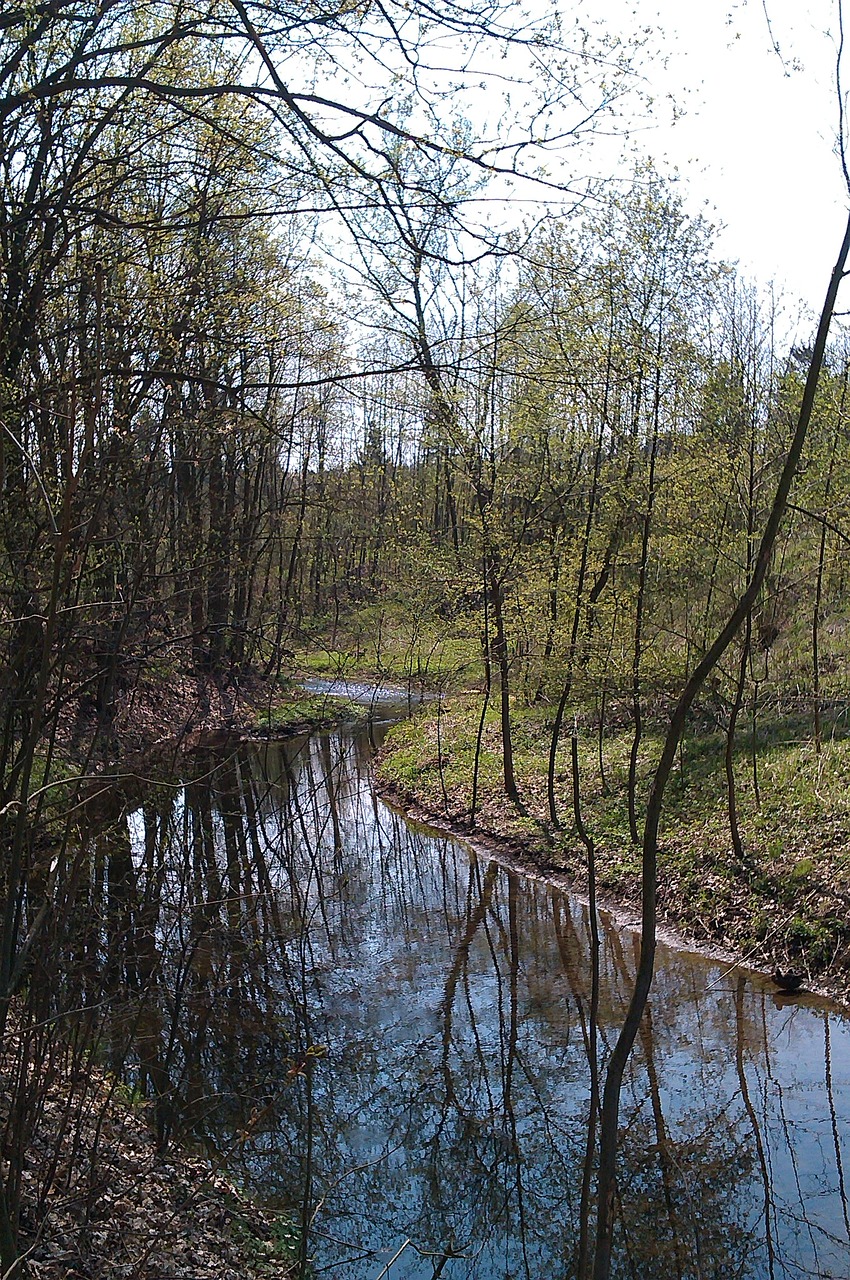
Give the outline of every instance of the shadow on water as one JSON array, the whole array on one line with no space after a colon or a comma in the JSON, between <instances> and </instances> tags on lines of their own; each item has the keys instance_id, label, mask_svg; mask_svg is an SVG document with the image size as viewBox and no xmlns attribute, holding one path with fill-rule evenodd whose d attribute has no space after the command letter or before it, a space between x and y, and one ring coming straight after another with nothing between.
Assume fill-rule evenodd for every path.
<instances>
[{"instance_id":1,"label":"shadow on water","mask_svg":"<svg viewBox=\"0 0 850 1280\"><path fill-rule=\"evenodd\" d=\"M193 761L192 775L152 792L115 832L97 837L90 895L101 902L101 929L87 936L69 972L85 1018L102 1024L106 1054L154 1108L160 1141L191 1135L222 1151L248 1185L272 1202L294 1206L302 1224L303 1273L367 1280L403 1280L575 1277L589 1101L590 924L586 907L404 820L374 797L367 737L334 733ZM754 981L687 954L665 951L622 1097L615 1276L663 1279L850 1275L847 1175L850 1104L850 1027L839 1012L776 999ZM636 939L603 921L599 1031L602 1064L625 1013L636 963ZM106 990L109 1014L91 1003Z\"/></svg>"}]
</instances>

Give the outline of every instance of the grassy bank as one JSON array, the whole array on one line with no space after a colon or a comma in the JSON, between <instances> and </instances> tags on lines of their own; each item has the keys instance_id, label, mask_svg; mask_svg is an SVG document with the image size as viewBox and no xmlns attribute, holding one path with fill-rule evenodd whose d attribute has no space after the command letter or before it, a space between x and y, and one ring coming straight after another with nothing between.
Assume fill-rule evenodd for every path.
<instances>
[{"instance_id":1,"label":"grassy bank","mask_svg":"<svg viewBox=\"0 0 850 1280\"><path fill-rule=\"evenodd\" d=\"M305 634L294 654L295 668L307 675L383 681L413 688L444 689L461 689L479 674L481 665L480 638L476 625L467 618L426 620L411 616L410 609L381 606L363 608L345 615L330 632L324 625L313 634Z\"/></svg>"},{"instance_id":2,"label":"grassy bank","mask_svg":"<svg viewBox=\"0 0 850 1280\"><path fill-rule=\"evenodd\" d=\"M327 693L313 693L305 691L295 681L275 685L265 691L264 698L256 700L247 707L243 727L247 736L286 736L291 734L358 722L365 716L364 707L347 698Z\"/></svg>"},{"instance_id":3,"label":"grassy bank","mask_svg":"<svg viewBox=\"0 0 850 1280\"><path fill-rule=\"evenodd\" d=\"M825 724L821 752L816 751L805 710L762 713L756 726L754 751L751 727L740 733L733 762L744 859L735 855L729 827L723 734L706 725L685 739L667 794L661 832L659 901L661 917L700 944L729 947L754 968L793 967L818 986L845 1000L850 996L850 742L846 720L839 714ZM552 709L544 706L514 708L513 741L522 812L508 802L503 794L499 730L495 710L488 711L479 766L475 815L471 814L476 737L481 710L481 695L459 695L392 730L379 762L379 781L400 800L454 826L509 841L540 866L567 871L580 886L586 881L585 854L573 822L569 730L559 748L556 792L560 828L553 830L549 821L546 780ZM625 723L603 734L601 749L595 726L589 722L578 729L582 816L596 843L598 888L619 901L636 902L640 891L640 851L630 839L627 795L631 730ZM661 721L648 728L640 751L638 814L661 745Z\"/></svg>"}]
</instances>

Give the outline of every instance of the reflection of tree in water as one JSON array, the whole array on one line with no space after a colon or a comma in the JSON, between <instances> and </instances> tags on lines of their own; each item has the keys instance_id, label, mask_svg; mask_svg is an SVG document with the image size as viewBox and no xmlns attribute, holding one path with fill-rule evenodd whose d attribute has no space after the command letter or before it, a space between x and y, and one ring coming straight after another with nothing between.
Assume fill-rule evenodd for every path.
<instances>
[{"instance_id":1,"label":"reflection of tree in water","mask_svg":"<svg viewBox=\"0 0 850 1280\"><path fill-rule=\"evenodd\" d=\"M755 1256L749 1197L738 1194L738 1189L746 1186L753 1162L749 1135L737 1116L696 1114L678 1118L677 1136L659 1138L657 1116L645 1105L624 1116L624 1131L621 1137L621 1170L618 1186L620 1204L619 1241L623 1256L613 1274L685 1280L695 1277L757 1277L763 1273ZM693 1125L691 1136L684 1136Z\"/></svg>"},{"instance_id":2,"label":"reflection of tree in water","mask_svg":"<svg viewBox=\"0 0 850 1280\"><path fill-rule=\"evenodd\" d=\"M160 1138L191 1130L225 1149L262 1192L300 1206L307 1251L347 1276L372 1280L382 1257L413 1241L389 1277L576 1276L589 1101L590 989L588 909L407 823L377 802L368 784L368 742L319 736L219 760L196 757L191 778L151 795L108 839L99 835L88 894L100 910L72 970L83 1009L92 1004L86 992L108 988L109 1017L87 1010L105 1028L112 1061L156 1104ZM623 1101L616 1275L646 1278L786 1275L773 1258L807 1212L799 1196L794 1227L784 1223L764 1171L788 1160L793 1125L767 1118L770 1102L763 1087L756 1098L747 1067L764 1057L770 1033L742 994L719 999L686 961L674 959L660 973ZM600 960L599 1044L602 1062L627 1000L633 965L617 932L606 930Z\"/></svg>"}]
</instances>

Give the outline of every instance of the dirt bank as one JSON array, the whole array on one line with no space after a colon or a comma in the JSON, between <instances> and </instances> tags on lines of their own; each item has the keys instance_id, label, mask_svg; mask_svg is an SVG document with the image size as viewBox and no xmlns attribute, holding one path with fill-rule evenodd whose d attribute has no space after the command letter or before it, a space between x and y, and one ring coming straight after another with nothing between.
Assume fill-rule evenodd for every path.
<instances>
[{"instance_id":1,"label":"dirt bank","mask_svg":"<svg viewBox=\"0 0 850 1280\"><path fill-rule=\"evenodd\" d=\"M796 744L764 759L760 807L748 805L745 787L741 786L743 860L731 848L722 776L718 779L705 737L691 747L701 771L685 762L687 787L676 781L665 816L659 860L658 909L660 927L687 947L769 975L776 969L799 973L808 989L850 1006L850 795L846 777L850 755L842 743L835 744L832 758L811 762ZM517 733L516 766L522 803L519 808L505 800L496 729L489 726L478 771L475 820L470 819L476 715L457 703L445 706L438 731L435 719L426 716L393 729L377 761L378 787L404 813L463 838L505 862L527 868L582 895L586 890L586 854L573 826L570 778L559 772L556 783L561 824L553 829L549 819L546 784L547 732L530 718ZM592 778L590 751L584 761L585 819L595 840L598 896L620 917L633 922L640 915L641 857L627 826L623 771L610 764L604 789ZM608 747L613 762L620 743ZM806 769L818 775L810 784Z\"/></svg>"},{"instance_id":2,"label":"dirt bank","mask_svg":"<svg viewBox=\"0 0 850 1280\"><path fill-rule=\"evenodd\" d=\"M147 1106L134 1103L107 1073L87 1062L83 1071L69 1054L50 1060L47 1081L38 1081L43 1099L38 1126L27 1145L21 1177L18 1245L29 1276L37 1280L259 1280L263 1277L285 1280L293 1274L299 1233L289 1215L270 1213L248 1200L224 1174L222 1165L201 1155L178 1150L159 1153L152 1137ZM0 1129L15 1121L8 1114L12 1077L28 1059L15 1029L6 1038L0 1063Z\"/></svg>"}]
</instances>

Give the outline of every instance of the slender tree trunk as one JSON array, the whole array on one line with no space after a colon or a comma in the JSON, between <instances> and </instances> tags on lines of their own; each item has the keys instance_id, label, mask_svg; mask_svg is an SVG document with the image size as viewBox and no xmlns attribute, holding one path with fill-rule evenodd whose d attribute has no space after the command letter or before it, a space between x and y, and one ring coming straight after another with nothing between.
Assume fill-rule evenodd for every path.
<instances>
[{"instance_id":1,"label":"slender tree trunk","mask_svg":"<svg viewBox=\"0 0 850 1280\"><path fill-rule=\"evenodd\" d=\"M560 826L555 789L557 755L564 716L571 694L584 594L587 576L591 537L596 513L603 448L603 438L600 430L595 452L592 479L584 528L579 570L575 591L570 639L565 677L557 707L551 735L547 769L547 792L550 823L556 830ZM598 594L595 589L591 594L591 602L595 601ZM604 566L601 575L608 576Z\"/></svg>"},{"instance_id":2,"label":"slender tree trunk","mask_svg":"<svg viewBox=\"0 0 850 1280\"><path fill-rule=\"evenodd\" d=\"M600 978L600 954L601 944L596 902L595 846L592 836L584 823L581 811L578 739L574 734L571 741L573 811L577 831L586 851L588 903L591 943L591 990L587 1039L588 1066L590 1079L589 1113L580 1198L580 1227L577 1269L577 1280L588 1280L590 1261L590 1204L599 1104L599 1079L597 1037Z\"/></svg>"},{"instance_id":3,"label":"slender tree trunk","mask_svg":"<svg viewBox=\"0 0 850 1280\"><path fill-rule=\"evenodd\" d=\"M826 522L822 522L820 528L818 563L816 582L815 599L812 612L812 656L814 733L816 754L820 755L822 747L822 736L820 682L819 633L822 599L827 530ZM843 416L848 386L848 370L845 366L838 416L838 424L833 437L829 463L823 498L824 512L828 508L838 443L838 432Z\"/></svg>"},{"instance_id":4,"label":"slender tree trunk","mask_svg":"<svg viewBox=\"0 0 850 1280\"><path fill-rule=\"evenodd\" d=\"M727 805L731 838L736 857L741 864L745 861L745 852L741 838L738 817L734 761L735 739L737 722L743 703L747 671L750 656L752 623L751 614L747 614L745 630L734 697L727 726L724 756L727 790Z\"/></svg>"},{"instance_id":5,"label":"slender tree trunk","mask_svg":"<svg viewBox=\"0 0 850 1280\"><path fill-rule=\"evenodd\" d=\"M558 618L558 600L560 573L560 543L559 530L554 527L551 537L548 595L548 615L546 635L541 660L541 668L536 690L533 699L533 703L539 703L543 700L546 676L553 652Z\"/></svg>"},{"instance_id":6,"label":"slender tree trunk","mask_svg":"<svg viewBox=\"0 0 850 1280\"><path fill-rule=\"evenodd\" d=\"M756 811L760 810L760 789L758 763L757 718L759 687L760 682L753 678L753 695L751 705L750 743L751 761L751 772L753 784L753 797Z\"/></svg>"},{"instance_id":7,"label":"slender tree trunk","mask_svg":"<svg viewBox=\"0 0 850 1280\"><path fill-rule=\"evenodd\" d=\"M477 732L473 768L471 801L470 808L470 821L474 826L477 810L480 762L485 724L492 688L492 669L490 651L489 604L485 573L484 592L484 629L482 639L482 647L485 675L485 690Z\"/></svg>"},{"instance_id":8,"label":"slender tree trunk","mask_svg":"<svg viewBox=\"0 0 850 1280\"><path fill-rule=\"evenodd\" d=\"M628 780L628 811L631 839L635 845L640 843L637 810L637 769L643 729L641 675L643 640L643 629L650 540L656 493L656 469L659 435L663 314L659 317L653 409L653 425L649 466L647 503L642 526L641 551L635 617L632 670L632 698L633 734L630 752Z\"/></svg>"},{"instance_id":9,"label":"slender tree trunk","mask_svg":"<svg viewBox=\"0 0 850 1280\"><path fill-rule=\"evenodd\" d=\"M658 832L666 787L690 708L704 683L734 639L762 588L806 438L823 363L830 325L839 288L850 251L850 217L829 284L810 361L798 417L755 560L751 578L726 623L685 684L670 721L648 799L643 837L641 952L630 1006L608 1063L602 1101L599 1170L597 1185L597 1228L593 1280L609 1280L613 1240L617 1144L620 1098L625 1069L639 1028L653 978L656 945Z\"/></svg>"},{"instance_id":10,"label":"slender tree trunk","mask_svg":"<svg viewBox=\"0 0 850 1280\"><path fill-rule=\"evenodd\" d=\"M503 587L499 574L499 562L494 562L492 552L488 557L490 585L490 601L493 623L492 650L499 676L500 714L504 788L506 796L514 803L519 803L519 797L514 770L510 699L510 666L507 637L504 624L503 603Z\"/></svg>"}]
</instances>

